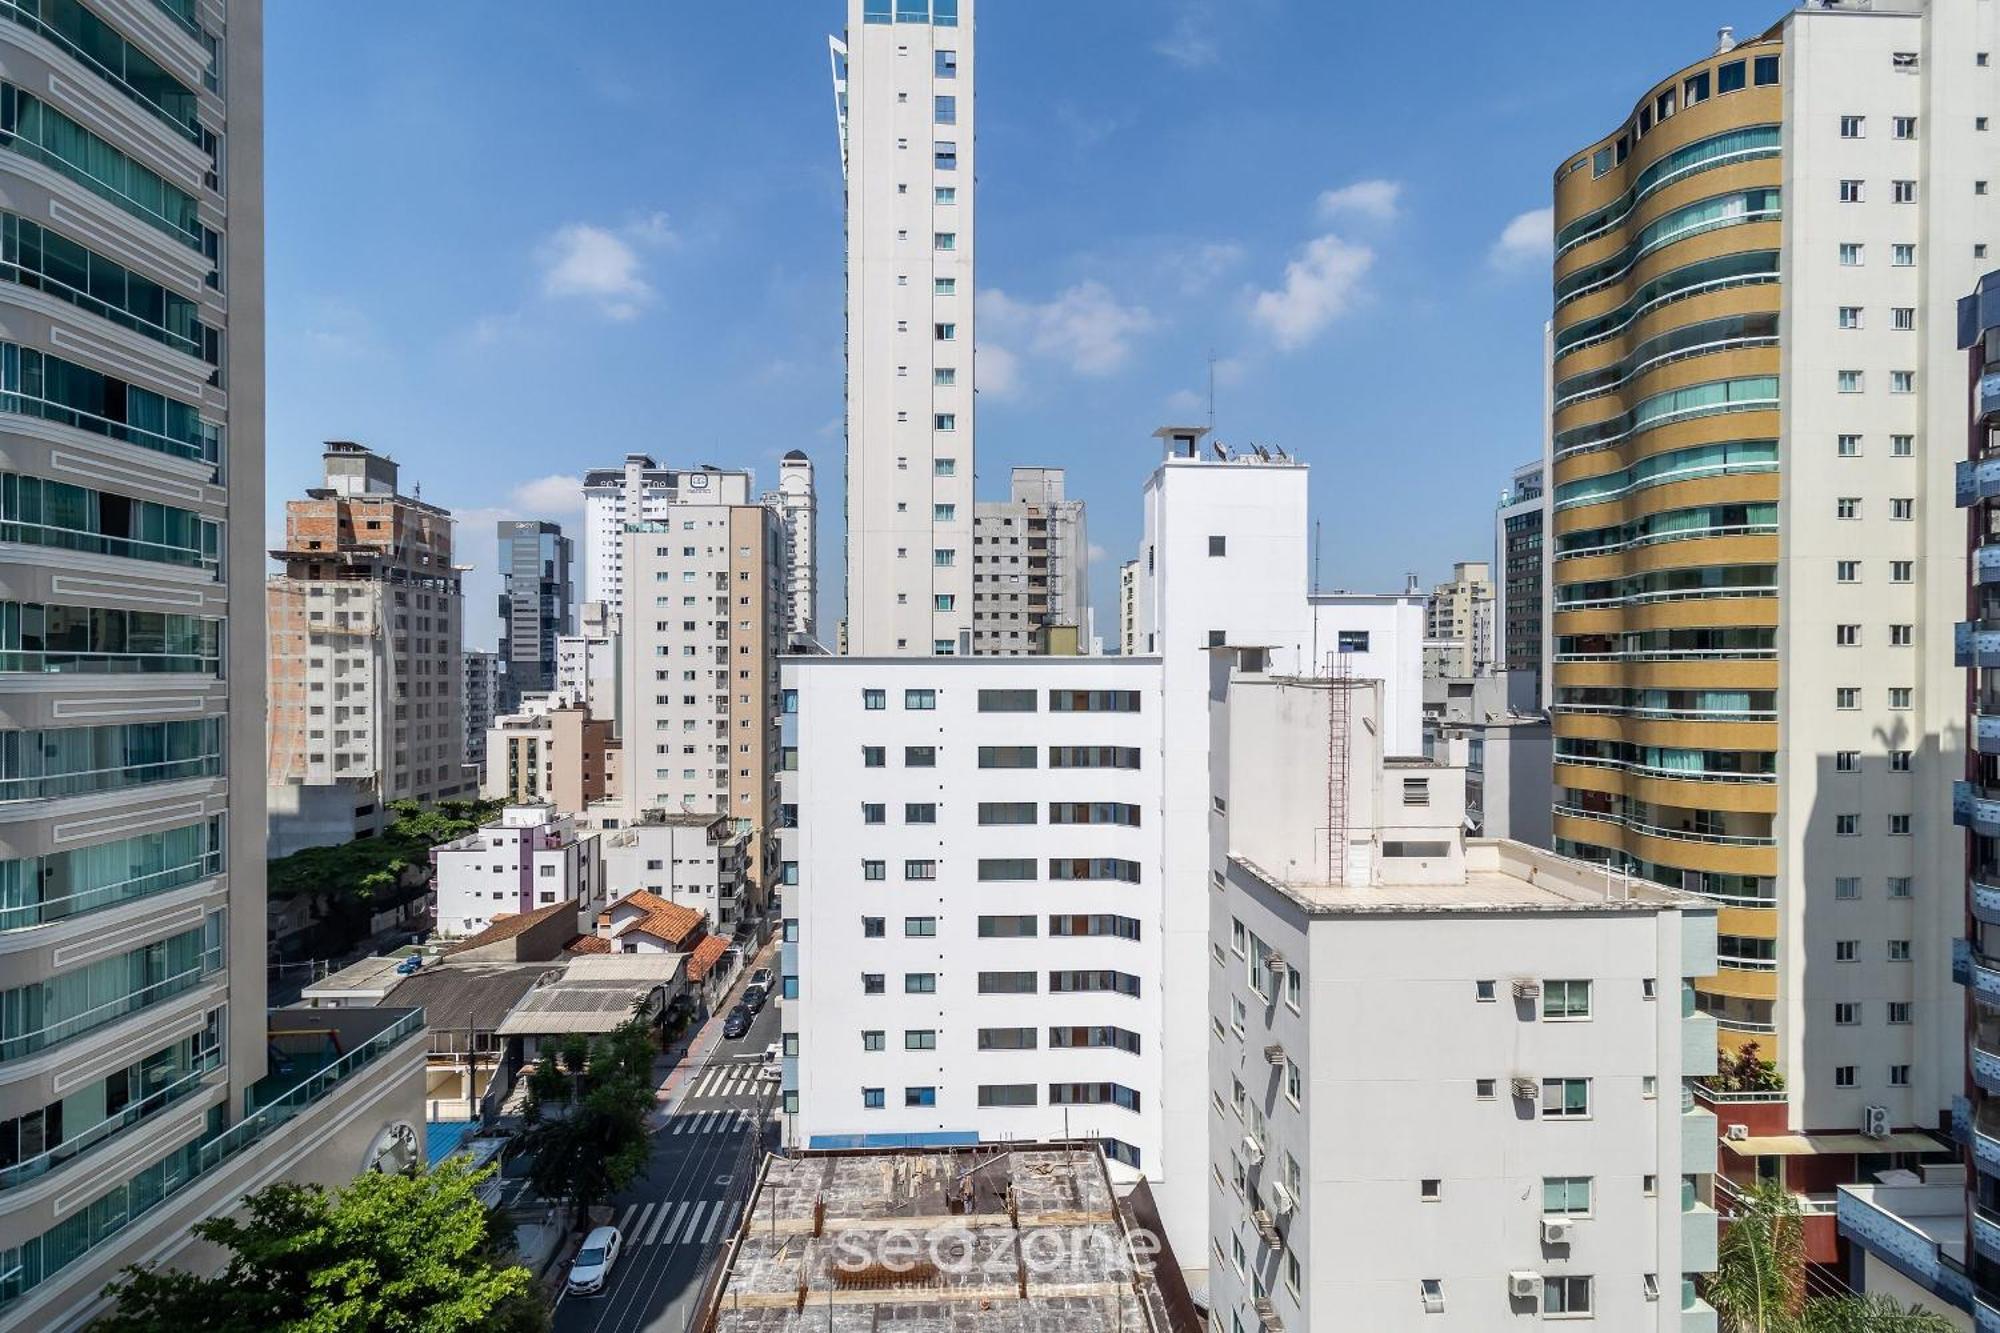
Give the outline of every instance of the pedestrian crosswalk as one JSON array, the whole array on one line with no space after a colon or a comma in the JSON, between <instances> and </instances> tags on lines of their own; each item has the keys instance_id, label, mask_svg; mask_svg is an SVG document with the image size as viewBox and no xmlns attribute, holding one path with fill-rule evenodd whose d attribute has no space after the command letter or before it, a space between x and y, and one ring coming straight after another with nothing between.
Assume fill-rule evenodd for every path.
<instances>
[{"instance_id":1,"label":"pedestrian crosswalk","mask_svg":"<svg viewBox=\"0 0 2000 1333\"><path fill-rule=\"evenodd\" d=\"M689 1089L688 1096L695 1099L729 1097L760 1094L775 1086L775 1081L762 1076L761 1065L747 1062L712 1065L700 1072Z\"/></svg>"},{"instance_id":2,"label":"pedestrian crosswalk","mask_svg":"<svg viewBox=\"0 0 2000 1333\"><path fill-rule=\"evenodd\" d=\"M627 1248L699 1244L705 1246L731 1234L741 1219L742 1201L699 1200L626 1205L617 1223Z\"/></svg>"},{"instance_id":3,"label":"pedestrian crosswalk","mask_svg":"<svg viewBox=\"0 0 2000 1333\"><path fill-rule=\"evenodd\" d=\"M737 1132L750 1129L756 1122L755 1112L745 1109L735 1108L718 1110L685 1110L670 1119L662 1132L669 1135L701 1135Z\"/></svg>"}]
</instances>

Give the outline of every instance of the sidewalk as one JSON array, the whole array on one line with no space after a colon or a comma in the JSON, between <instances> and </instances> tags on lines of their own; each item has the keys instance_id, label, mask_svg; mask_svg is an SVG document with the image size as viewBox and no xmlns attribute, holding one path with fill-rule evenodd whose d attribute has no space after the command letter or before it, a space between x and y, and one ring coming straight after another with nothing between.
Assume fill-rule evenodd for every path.
<instances>
[{"instance_id":1,"label":"sidewalk","mask_svg":"<svg viewBox=\"0 0 2000 1333\"><path fill-rule=\"evenodd\" d=\"M672 1115L685 1085L699 1072L710 1053L721 1040L721 1032L729 1009L739 998L757 969L774 964L779 942L775 937L742 965L737 978L703 1024L689 1035L676 1049L663 1054L655 1064L656 1092L652 1126L657 1129Z\"/></svg>"}]
</instances>

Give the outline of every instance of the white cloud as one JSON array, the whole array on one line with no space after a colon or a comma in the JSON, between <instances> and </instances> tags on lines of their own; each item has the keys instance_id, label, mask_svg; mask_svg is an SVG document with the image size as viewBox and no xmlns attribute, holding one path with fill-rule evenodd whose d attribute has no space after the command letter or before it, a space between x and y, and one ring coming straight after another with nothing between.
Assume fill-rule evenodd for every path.
<instances>
[{"instance_id":1,"label":"white cloud","mask_svg":"<svg viewBox=\"0 0 2000 1333\"><path fill-rule=\"evenodd\" d=\"M1322 219L1331 219L1343 215L1352 215L1379 222L1390 222L1399 214L1403 187L1400 182L1384 179L1367 179L1322 192L1317 200L1317 211Z\"/></svg>"},{"instance_id":2,"label":"white cloud","mask_svg":"<svg viewBox=\"0 0 2000 1333\"><path fill-rule=\"evenodd\" d=\"M664 245L674 239L664 214L655 213L617 230L586 223L570 223L558 229L540 246L541 290L547 297L580 299L594 304L605 317L619 321L631 320L654 301L655 290L647 279L639 247Z\"/></svg>"},{"instance_id":3,"label":"white cloud","mask_svg":"<svg viewBox=\"0 0 2000 1333\"><path fill-rule=\"evenodd\" d=\"M1553 251L1553 208L1543 207L1518 214L1508 222L1490 249L1488 255L1489 265L1498 271L1511 272L1549 262Z\"/></svg>"},{"instance_id":4,"label":"white cloud","mask_svg":"<svg viewBox=\"0 0 2000 1333\"><path fill-rule=\"evenodd\" d=\"M1282 288L1257 292L1251 310L1252 319L1264 328L1280 347L1290 350L1303 345L1351 307L1375 256L1371 249L1329 233L1310 241L1296 259L1287 264Z\"/></svg>"},{"instance_id":5,"label":"white cloud","mask_svg":"<svg viewBox=\"0 0 2000 1333\"><path fill-rule=\"evenodd\" d=\"M582 480L576 475L552 474L525 482L515 488L511 495L511 507L525 517L559 520L568 517L580 517L583 509Z\"/></svg>"},{"instance_id":6,"label":"white cloud","mask_svg":"<svg viewBox=\"0 0 2000 1333\"><path fill-rule=\"evenodd\" d=\"M1001 346L989 343L980 343L975 350L975 387L981 395L1004 399L1014 396L1020 387L1018 358L1012 352Z\"/></svg>"},{"instance_id":7,"label":"white cloud","mask_svg":"<svg viewBox=\"0 0 2000 1333\"><path fill-rule=\"evenodd\" d=\"M1086 554L1088 562L1100 562L1107 558L1108 554L1107 549L1096 543L1088 543Z\"/></svg>"},{"instance_id":8,"label":"white cloud","mask_svg":"<svg viewBox=\"0 0 2000 1333\"><path fill-rule=\"evenodd\" d=\"M1155 328L1157 321L1145 306L1123 304L1100 282L1090 280L1071 286L1046 303L1018 300L997 289L980 294L980 312L987 325L1009 341L1025 339L1030 353L1062 361L1084 376L1099 377L1115 373L1131 358L1131 338Z\"/></svg>"},{"instance_id":9,"label":"white cloud","mask_svg":"<svg viewBox=\"0 0 2000 1333\"><path fill-rule=\"evenodd\" d=\"M1198 415L1205 417L1207 401L1204 395L1188 389L1179 389L1170 394L1164 402L1168 411L1175 414L1177 419L1191 419Z\"/></svg>"},{"instance_id":10,"label":"white cloud","mask_svg":"<svg viewBox=\"0 0 2000 1333\"><path fill-rule=\"evenodd\" d=\"M1185 69L1199 68L1212 64L1218 59L1219 53L1211 31L1213 16L1209 5L1195 0L1183 0L1176 8L1174 20L1167 33L1155 42L1153 51Z\"/></svg>"}]
</instances>

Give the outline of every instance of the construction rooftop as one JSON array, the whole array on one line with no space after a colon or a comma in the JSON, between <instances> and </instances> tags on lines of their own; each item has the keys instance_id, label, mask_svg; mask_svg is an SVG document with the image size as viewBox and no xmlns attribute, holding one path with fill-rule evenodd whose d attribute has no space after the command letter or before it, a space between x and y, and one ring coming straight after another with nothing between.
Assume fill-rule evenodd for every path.
<instances>
[{"instance_id":1,"label":"construction rooftop","mask_svg":"<svg viewBox=\"0 0 2000 1333\"><path fill-rule=\"evenodd\" d=\"M1171 1333L1196 1327L1170 1251L1141 1246L1135 1263L1130 1206L1115 1198L1100 1152L1093 1143L822 1151L766 1159L745 1215L696 1327L706 1333L878 1333ZM1177 1292L1163 1295L1162 1279Z\"/></svg>"}]
</instances>

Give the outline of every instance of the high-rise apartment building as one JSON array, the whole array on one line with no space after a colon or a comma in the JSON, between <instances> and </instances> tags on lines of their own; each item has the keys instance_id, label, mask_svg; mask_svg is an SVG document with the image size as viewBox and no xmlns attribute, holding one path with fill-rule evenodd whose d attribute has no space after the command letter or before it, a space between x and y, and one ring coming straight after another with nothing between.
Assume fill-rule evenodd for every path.
<instances>
[{"instance_id":1,"label":"high-rise apartment building","mask_svg":"<svg viewBox=\"0 0 2000 1333\"><path fill-rule=\"evenodd\" d=\"M769 883L771 835L777 800L778 656L784 645L784 536L775 511L751 500L727 501L724 487L687 488L660 518L625 525L625 610L622 616L624 799L632 818L647 810L728 815L753 840L757 890Z\"/></svg>"},{"instance_id":2,"label":"high-rise apartment building","mask_svg":"<svg viewBox=\"0 0 2000 1333\"><path fill-rule=\"evenodd\" d=\"M1529 674L1535 680L1538 699L1546 676L1544 661L1546 638L1546 596L1544 534L1548 504L1543 463L1538 460L1514 469L1509 487L1497 507L1495 519L1495 567L1499 572L1495 623L1497 634L1496 669Z\"/></svg>"},{"instance_id":3,"label":"high-rise apartment building","mask_svg":"<svg viewBox=\"0 0 2000 1333\"><path fill-rule=\"evenodd\" d=\"M1986 125L2000 112L1990 5L1879 0L1867 7L1801 8L1741 46L1725 31L1715 50L1644 90L1624 123L1565 162L1555 176L1551 572L1557 849L1710 895L1724 906L1717 972L1698 987L1729 1048L1754 1041L1783 1068L1786 1117L1793 1130L1937 1124L1962 1079L1961 1002L1941 976L1964 865L1942 822L1963 765L1964 684L1944 629L1965 615L1965 525L1947 502L1967 429L1953 309L2000 234L1985 178L1995 159ZM1853 1163L1765 1162L1800 1188L1822 1188Z\"/></svg>"},{"instance_id":4,"label":"high-rise apartment building","mask_svg":"<svg viewBox=\"0 0 2000 1333\"><path fill-rule=\"evenodd\" d=\"M534 520L500 520L497 525L497 566L503 582L498 601L500 625L500 656L506 664L509 707L517 707L521 694L552 690L556 679L558 637L573 632L572 544L557 523Z\"/></svg>"},{"instance_id":5,"label":"high-rise apartment building","mask_svg":"<svg viewBox=\"0 0 2000 1333\"><path fill-rule=\"evenodd\" d=\"M974 0L849 0L846 37L831 42L846 200L846 651L865 656L968 654L972 649L972 553L974 461Z\"/></svg>"},{"instance_id":6,"label":"high-rise apartment building","mask_svg":"<svg viewBox=\"0 0 2000 1333\"><path fill-rule=\"evenodd\" d=\"M585 703L597 717L611 721L615 735L620 732L622 645L621 616L601 603L587 601L579 608L577 632L559 637L557 644L557 669L554 691L568 700Z\"/></svg>"},{"instance_id":7,"label":"high-rise apartment building","mask_svg":"<svg viewBox=\"0 0 2000 1333\"><path fill-rule=\"evenodd\" d=\"M587 470L584 477L584 601L603 603L612 613L623 609L624 580L623 568L625 524L665 519L667 508L683 498L715 503L740 504L751 503L751 484L748 472L721 470L706 466L691 470L662 467L648 454L628 454L620 467Z\"/></svg>"},{"instance_id":8,"label":"high-rise apartment building","mask_svg":"<svg viewBox=\"0 0 2000 1333\"><path fill-rule=\"evenodd\" d=\"M1118 586L1119 600L1118 616L1119 620L1118 642L1120 656L1131 656L1136 652L1135 639L1136 621L1137 560L1127 560L1120 565Z\"/></svg>"},{"instance_id":9,"label":"high-rise apartment building","mask_svg":"<svg viewBox=\"0 0 2000 1333\"><path fill-rule=\"evenodd\" d=\"M486 759L486 730L505 709L505 668L500 654L488 650L462 649L464 684L462 697L464 714L465 758L468 780L478 782Z\"/></svg>"},{"instance_id":10,"label":"high-rise apartment building","mask_svg":"<svg viewBox=\"0 0 2000 1333\"><path fill-rule=\"evenodd\" d=\"M1088 547L1084 501L1066 499L1063 468L1017 467L1011 471L1009 501L976 503L973 533L973 603L972 652L982 656L1016 656L1055 652L1079 653L1088 625ZM1071 630L1069 635L1051 634L1060 628Z\"/></svg>"},{"instance_id":11,"label":"high-rise apartment building","mask_svg":"<svg viewBox=\"0 0 2000 1333\"><path fill-rule=\"evenodd\" d=\"M454 564L450 511L398 492L398 464L355 443L334 440L324 449L324 484L287 503L285 544L270 554L285 567L266 584L270 672L267 774L272 856L305 846L346 841L359 831L380 827L387 803L407 799L428 803L470 794L477 786L464 772L461 568Z\"/></svg>"},{"instance_id":12,"label":"high-rise apartment building","mask_svg":"<svg viewBox=\"0 0 2000 1333\"><path fill-rule=\"evenodd\" d=\"M339 1183L376 1160L382 1133L399 1119L422 1160L422 1020L390 1011L344 1022L337 1070L316 1054L267 1070L266 931L264 792L264 326L262 5L166 4L10 5L0 26L0 179L4 188L0 429L7 457L0 483L4 729L0 729L0 949L0 1328L69 1331L104 1311L103 1289L126 1264L199 1260L188 1228L276 1176Z\"/></svg>"},{"instance_id":13,"label":"high-rise apartment building","mask_svg":"<svg viewBox=\"0 0 2000 1333\"><path fill-rule=\"evenodd\" d=\"M1489 564L1480 561L1454 563L1452 580L1435 586L1426 607L1426 674L1433 677L1470 677L1493 670L1496 657L1496 597Z\"/></svg>"},{"instance_id":14,"label":"high-rise apartment building","mask_svg":"<svg viewBox=\"0 0 2000 1333\"><path fill-rule=\"evenodd\" d=\"M817 509L813 465L803 450L791 450L780 460L778 488L763 497L763 503L778 515L784 538L784 630L789 639L805 645L818 642L816 562L817 556Z\"/></svg>"}]
</instances>

